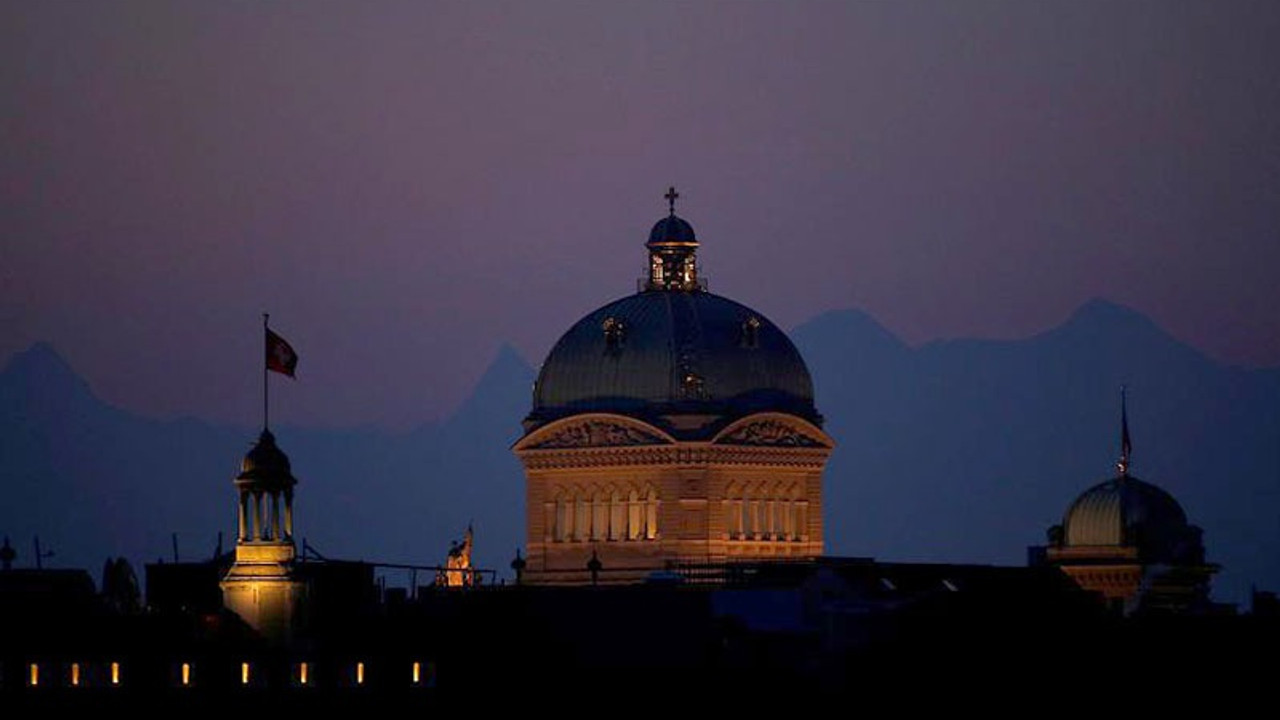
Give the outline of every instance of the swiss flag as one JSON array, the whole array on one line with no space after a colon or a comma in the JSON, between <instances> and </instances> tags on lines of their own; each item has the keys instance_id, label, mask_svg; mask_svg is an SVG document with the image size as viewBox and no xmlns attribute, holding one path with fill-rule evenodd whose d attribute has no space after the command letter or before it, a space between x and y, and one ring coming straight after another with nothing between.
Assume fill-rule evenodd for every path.
<instances>
[{"instance_id":1,"label":"swiss flag","mask_svg":"<svg viewBox=\"0 0 1280 720\"><path fill-rule=\"evenodd\" d=\"M294 378L298 358L296 353L286 340L269 329L266 329L266 351L265 360L267 369Z\"/></svg>"}]
</instances>

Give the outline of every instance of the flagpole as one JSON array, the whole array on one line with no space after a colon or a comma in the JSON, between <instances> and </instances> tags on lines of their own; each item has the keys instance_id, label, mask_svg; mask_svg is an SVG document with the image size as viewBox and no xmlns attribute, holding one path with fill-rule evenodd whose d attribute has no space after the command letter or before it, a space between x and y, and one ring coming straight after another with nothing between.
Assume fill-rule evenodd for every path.
<instances>
[{"instance_id":1,"label":"flagpole","mask_svg":"<svg viewBox=\"0 0 1280 720\"><path fill-rule=\"evenodd\" d=\"M264 432L268 430L269 423L268 388L268 371L266 359L266 355L269 350L267 346L269 313L263 313L263 330L264 352L260 359L263 371L263 428Z\"/></svg>"}]
</instances>

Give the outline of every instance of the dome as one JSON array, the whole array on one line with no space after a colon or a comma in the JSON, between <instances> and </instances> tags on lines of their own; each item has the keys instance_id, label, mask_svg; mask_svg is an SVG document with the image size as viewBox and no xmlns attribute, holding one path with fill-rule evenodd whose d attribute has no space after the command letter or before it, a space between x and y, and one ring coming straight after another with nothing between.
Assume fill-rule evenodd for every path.
<instances>
[{"instance_id":1,"label":"dome","mask_svg":"<svg viewBox=\"0 0 1280 720\"><path fill-rule=\"evenodd\" d=\"M726 422L757 411L790 412L820 425L821 419L814 406L811 376L798 350L778 327L751 308L705 291L688 292L649 290L611 302L582 318L561 337L544 362L535 387L533 409L526 423L527 429L560 417L585 412L610 412L631 415L662 426L661 416L680 414L721 415Z\"/></svg>"},{"instance_id":2,"label":"dome","mask_svg":"<svg viewBox=\"0 0 1280 720\"><path fill-rule=\"evenodd\" d=\"M276 444L273 434L268 430L264 429L255 445L245 456L242 462L241 472L237 479L237 484L245 484L263 488L275 488L288 487L296 484L296 479L292 476L290 462L287 456Z\"/></svg>"},{"instance_id":3,"label":"dome","mask_svg":"<svg viewBox=\"0 0 1280 720\"><path fill-rule=\"evenodd\" d=\"M675 243L696 244L697 240L692 225L676 215L672 214L656 222L650 233L648 244L650 246Z\"/></svg>"},{"instance_id":4,"label":"dome","mask_svg":"<svg viewBox=\"0 0 1280 720\"><path fill-rule=\"evenodd\" d=\"M1189 525L1184 510L1171 495L1157 486L1126 475L1096 485L1079 496L1067 510L1062 528L1064 546L1134 546L1149 561L1155 562L1180 560L1199 546L1199 530Z\"/></svg>"}]
</instances>

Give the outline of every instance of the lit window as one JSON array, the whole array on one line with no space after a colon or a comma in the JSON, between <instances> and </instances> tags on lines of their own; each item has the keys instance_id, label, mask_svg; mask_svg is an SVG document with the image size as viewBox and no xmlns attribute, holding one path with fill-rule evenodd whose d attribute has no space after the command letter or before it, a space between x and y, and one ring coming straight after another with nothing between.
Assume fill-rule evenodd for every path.
<instances>
[{"instance_id":1,"label":"lit window","mask_svg":"<svg viewBox=\"0 0 1280 720\"><path fill-rule=\"evenodd\" d=\"M365 667L363 662L357 662L355 670L355 681L357 685L362 685L364 681Z\"/></svg>"},{"instance_id":2,"label":"lit window","mask_svg":"<svg viewBox=\"0 0 1280 720\"><path fill-rule=\"evenodd\" d=\"M70 684L74 687L80 685L80 667L78 663L72 663L70 667Z\"/></svg>"},{"instance_id":3,"label":"lit window","mask_svg":"<svg viewBox=\"0 0 1280 720\"><path fill-rule=\"evenodd\" d=\"M646 499L645 528L644 538L648 540L653 540L657 539L659 534L658 521L658 505L659 501L654 490L650 488L647 493Z\"/></svg>"},{"instance_id":4,"label":"lit window","mask_svg":"<svg viewBox=\"0 0 1280 720\"><path fill-rule=\"evenodd\" d=\"M251 677L251 670L250 663L244 661L241 665L241 681L242 685L248 685Z\"/></svg>"},{"instance_id":5,"label":"lit window","mask_svg":"<svg viewBox=\"0 0 1280 720\"><path fill-rule=\"evenodd\" d=\"M304 686L308 684L309 680L309 667L307 662L300 662L298 668L298 680L299 684Z\"/></svg>"},{"instance_id":6,"label":"lit window","mask_svg":"<svg viewBox=\"0 0 1280 720\"><path fill-rule=\"evenodd\" d=\"M181 676L181 682L182 686L189 686L191 682L191 665L185 662L181 664L180 672Z\"/></svg>"},{"instance_id":7,"label":"lit window","mask_svg":"<svg viewBox=\"0 0 1280 720\"><path fill-rule=\"evenodd\" d=\"M29 666L29 685L33 687L38 686L39 682L39 666L35 663L31 663Z\"/></svg>"},{"instance_id":8,"label":"lit window","mask_svg":"<svg viewBox=\"0 0 1280 720\"><path fill-rule=\"evenodd\" d=\"M112 662L110 666L110 681L112 685L120 685L120 664L117 662Z\"/></svg>"},{"instance_id":9,"label":"lit window","mask_svg":"<svg viewBox=\"0 0 1280 720\"><path fill-rule=\"evenodd\" d=\"M416 661L412 663L411 679L412 684L417 685L421 683L421 666L420 662Z\"/></svg>"},{"instance_id":10,"label":"lit window","mask_svg":"<svg viewBox=\"0 0 1280 720\"><path fill-rule=\"evenodd\" d=\"M634 488L630 490L628 502L628 534L627 536L629 540L638 540L643 538L644 528L644 506L639 497L637 492Z\"/></svg>"}]
</instances>

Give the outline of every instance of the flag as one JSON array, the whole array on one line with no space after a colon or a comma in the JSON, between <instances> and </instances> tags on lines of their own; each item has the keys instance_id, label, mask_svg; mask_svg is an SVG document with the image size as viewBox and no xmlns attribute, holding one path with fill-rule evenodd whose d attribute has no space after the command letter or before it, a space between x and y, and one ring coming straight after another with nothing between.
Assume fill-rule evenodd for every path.
<instances>
[{"instance_id":1,"label":"flag","mask_svg":"<svg viewBox=\"0 0 1280 720\"><path fill-rule=\"evenodd\" d=\"M295 377L295 370L298 358L296 353L286 340L269 329L266 329L266 351L265 355L266 369L284 374L292 378Z\"/></svg>"}]
</instances>

